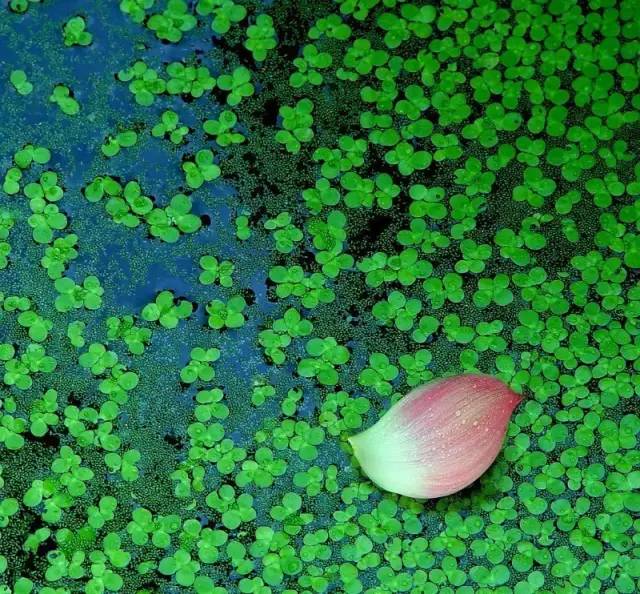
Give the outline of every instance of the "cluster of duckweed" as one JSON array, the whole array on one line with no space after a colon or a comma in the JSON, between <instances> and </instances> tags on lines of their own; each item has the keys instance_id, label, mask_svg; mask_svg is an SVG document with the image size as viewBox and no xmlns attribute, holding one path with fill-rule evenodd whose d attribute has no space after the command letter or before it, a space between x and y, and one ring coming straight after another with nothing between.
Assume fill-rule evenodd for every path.
<instances>
[{"instance_id":1,"label":"cluster of duckweed","mask_svg":"<svg viewBox=\"0 0 640 594\"><path fill-rule=\"evenodd\" d=\"M287 0L123 0L117 4L10 0L0 18L0 38L9 48L0 65L7 93L2 110L0 226L0 594L298 593L415 594L636 593L640 588L640 284L640 91L640 24L634 0L535 1ZM485 476L458 495L421 502L383 492L361 475L346 438L370 425L406 391L437 376L475 370L496 375L525 395L510 424L503 453Z\"/></svg>"}]
</instances>

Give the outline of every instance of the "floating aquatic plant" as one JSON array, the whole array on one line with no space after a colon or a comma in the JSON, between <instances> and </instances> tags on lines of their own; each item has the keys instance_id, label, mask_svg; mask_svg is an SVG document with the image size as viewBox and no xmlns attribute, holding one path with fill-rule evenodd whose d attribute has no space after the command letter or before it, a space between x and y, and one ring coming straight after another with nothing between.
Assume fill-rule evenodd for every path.
<instances>
[{"instance_id":1,"label":"floating aquatic plant","mask_svg":"<svg viewBox=\"0 0 640 594\"><path fill-rule=\"evenodd\" d=\"M0 594L147 594L185 589L196 594L357 593L554 594L640 592L640 486L637 399L640 394L640 169L636 138L640 121L638 0L450 0L430 3L413 0L272 0L125 0L82 3L6 0L0 10L4 81L0 183ZM471 412L488 394L470 386L451 398L476 376L495 382L503 401L526 389L527 399L514 413L500 460L471 489L427 503L382 490L362 473L345 442L412 390L375 428L351 439L366 472L365 454L389 455L430 436L433 450L409 477L414 481L446 464L445 475L421 482L441 489L480 455L487 457L464 470L470 481L491 458ZM439 423L411 424L412 442L392 441L392 426L375 441L366 436L421 402L451 408ZM454 377L439 401L432 379L466 372L494 375ZM513 400L503 426L485 438L499 449ZM398 478L401 464L385 464L382 479Z\"/></svg>"}]
</instances>

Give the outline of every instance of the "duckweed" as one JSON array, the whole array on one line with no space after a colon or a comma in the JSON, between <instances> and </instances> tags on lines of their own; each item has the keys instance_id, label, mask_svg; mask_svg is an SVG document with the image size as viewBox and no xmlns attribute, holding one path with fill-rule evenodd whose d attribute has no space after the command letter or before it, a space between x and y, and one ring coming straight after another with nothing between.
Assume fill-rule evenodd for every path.
<instances>
[{"instance_id":1,"label":"duckweed","mask_svg":"<svg viewBox=\"0 0 640 594\"><path fill-rule=\"evenodd\" d=\"M637 139L640 135L640 29L634 0L531 1L293 0L125 0L84 4L11 0L1 8L0 31L6 89L2 104L0 219L0 594L299 593L632 593L640 590L640 458L638 454L640 377L640 170ZM347 438L373 424L401 395L434 378L468 371L495 374L523 395L497 461L477 483L446 499L418 501L383 492L361 474Z\"/></svg>"}]
</instances>

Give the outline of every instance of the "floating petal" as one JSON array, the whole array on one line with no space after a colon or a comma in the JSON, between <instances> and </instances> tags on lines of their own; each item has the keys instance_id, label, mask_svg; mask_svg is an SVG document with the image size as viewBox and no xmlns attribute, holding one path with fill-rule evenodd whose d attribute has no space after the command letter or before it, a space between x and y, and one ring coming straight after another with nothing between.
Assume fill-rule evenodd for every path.
<instances>
[{"instance_id":1,"label":"floating petal","mask_svg":"<svg viewBox=\"0 0 640 594\"><path fill-rule=\"evenodd\" d=\"M436 498L454 493L470 485L488 469L500 452L510 417L521 398L503 382L490 376L477 374L467 374L431 382L415 389L389 409L374 426L348 439L363 470L372 481L385 490L416 498Z\"/></svg>"}]
</instances>

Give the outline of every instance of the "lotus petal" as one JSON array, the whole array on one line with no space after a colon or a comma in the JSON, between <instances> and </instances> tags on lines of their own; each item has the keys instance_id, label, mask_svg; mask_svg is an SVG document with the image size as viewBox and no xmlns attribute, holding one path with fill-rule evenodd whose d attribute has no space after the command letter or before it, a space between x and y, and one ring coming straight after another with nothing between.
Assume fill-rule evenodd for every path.
<instances>
[{"instance_id":1,"label":"lotus petal","mask_svg":"<svg viewBox=\"0 0 640 594\"><path fill-rule=\"evenodd\" d=\"M349 439L362 470L372 481L385 490L415 498L436 498L454 493L470 485L488 469L500 452L510 417L521 398L503 382L491 376L478 374L465 374L435 381L416 388L389 409L375 425Z\"/></svg>"}]
</instances>

